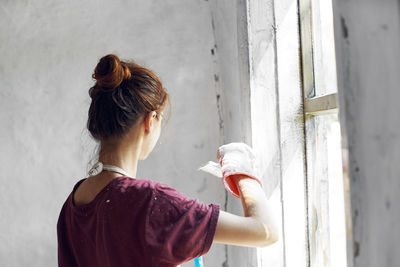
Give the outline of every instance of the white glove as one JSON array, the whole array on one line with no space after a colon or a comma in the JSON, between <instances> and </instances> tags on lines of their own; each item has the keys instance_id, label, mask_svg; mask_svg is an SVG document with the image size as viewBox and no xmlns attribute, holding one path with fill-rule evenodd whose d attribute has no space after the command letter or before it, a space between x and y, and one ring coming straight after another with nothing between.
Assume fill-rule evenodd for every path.
<instances>
[{"instance_id":1,"label":"white glove","mask_svg":"<svg viewBox=\"0 0 400 267\"><path fill-rule=\"evenodd\" d=\"M233 195L238 198L240 198L240 196L238 188L232 177L239 174L244 175L256 180L262 187L262 184L258 177L257 169L256 158L253 151L251 147L243 143L235 142L220 146L217 152L217 158L220 164L223 178L222 180L225 188Z\"/></svg>"}]
</instances>

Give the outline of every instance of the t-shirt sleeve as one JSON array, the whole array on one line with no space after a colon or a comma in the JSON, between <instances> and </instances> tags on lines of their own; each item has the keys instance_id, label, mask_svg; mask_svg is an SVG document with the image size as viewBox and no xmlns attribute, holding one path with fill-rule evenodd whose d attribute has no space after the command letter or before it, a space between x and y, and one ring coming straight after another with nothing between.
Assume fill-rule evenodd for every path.
<instances>
[{"instance_id":1,"label":"t-shirt sleeve","mask_svg":"<svg viewBox=\"0 0 400 267\"><path fill-rule=\"evenodd\" d=\"M194 199L187 198L176 190L162 184L158 184L154 189L145 224L145 238L148 253L154 258L154 262L175 264L179 264L200 256L208 252L211 246L215 232L219 214L219 205L215 204L206 205Z\"/></svg>"}]
</instances>

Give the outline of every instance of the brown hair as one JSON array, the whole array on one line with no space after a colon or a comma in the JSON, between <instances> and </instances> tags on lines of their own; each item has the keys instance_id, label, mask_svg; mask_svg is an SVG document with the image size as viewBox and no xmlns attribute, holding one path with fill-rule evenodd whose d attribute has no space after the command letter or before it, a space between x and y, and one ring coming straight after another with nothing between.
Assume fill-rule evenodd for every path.
<instances>
[{"instance_id":1,"label":"brown hair","mask_svg":"<svg viewBox=\"0 0 400 267\"><path fill-rule=\"evenodd\" d=\"M146 115L152 111L156 111L158 116L163 111L170 99L168 94L163 87L161 82L157 76L150 70L131 61L123 62L115 54L110 54L101 58L96 67L92 76L96 81L95 85L89 89L89 94L92 100L88 113L87 127L92 136L96 139L100 141L122 137L138 120L142 115Z\"/></svg>"}]
</instances>

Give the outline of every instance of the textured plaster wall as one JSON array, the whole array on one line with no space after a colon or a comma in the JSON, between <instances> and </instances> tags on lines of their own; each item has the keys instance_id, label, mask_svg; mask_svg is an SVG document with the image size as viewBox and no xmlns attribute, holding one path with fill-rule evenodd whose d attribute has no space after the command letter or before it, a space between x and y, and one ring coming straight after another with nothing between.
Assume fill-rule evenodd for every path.
<instances>
[{"instance_id":1,"label":"textured plaster wall","mask_svg":"<svg viewBox=\"0 0 400 267\"><path fill-rule=\"evenodd\" d=\"M216 84L221 96L219 101L221 124L223 134L222 139L222 143L237 142L244 142L251 145L250 95L249 84L248 54L247 45L248 45L246 13L246 0L233 1L227 0L211 0L212 12L213 27L216 44L216 55L218 60L217 71ZM225 249L223 267L231 267L252 266L255 261L255 249L251 248L235 246L226 246ZM240 200L226 193L225 206L226 210L235 214L243 215L243 211Z\"/></svg>"},{"instance_id":2,"label":"textured plaster wall","mask_svg":"<svg viewBox=\"0 0 400 267\"><path fill-rule=\"evenodd\" d=\"M335 25L335 35L340 115L344 147L348 151L353 231L348 233L348 248L349 266L364 267L380 266L391 267L400 265L399 243L400 237L400 199L399 195L400 185L400 136L399 103L400 93L399 89L400 79L399 72L400 68L399 1L391 0L379 1L358 1L338 0L333 2Z\"/></svg>"},{"instance_id":3,"label":"textured plaster wall","mask_svg":"<svg viewBox=\"0 0 400 267\"><path fill-rule=\"evenodd\" d=\"M188 195L207 203L219 203L224 208L225 192L218 180L196 171L197 167L209 160L215 160L216 151L221 141L221 123L216 94L218 87L215 75L219 63L211 51L216 44L209 1L121 1L42 1L17 0L0 2L0 82L0 117L2 128L0 135L1 152L0 161L0 199L1 203L0 226L0 266L55 266L57 258L56 243L56 222L61 206L77 181L85 177L95 147L85 129L90 99L87 92L92 83L91 74L99 58L107 53L113 52L127 59L134 59L158 73L172 98L172 116L152 154L144 161L139 162L137 177L152 179L166 183ZM214 245L204 259L207 266L221 266L225 259L225 250L223 245Z\"/></svg>"},{"instance_id":4,"label":"textured plaster wall","mask_svg":"<svg viewBox=\"0 0 400 267\"><path fill-rule=\"evenodd\" d=\"M280 155L270 152L275 150L275 146L279 146L279 142L276 137L277 133L276 115L275 74L274 69L275 61L273 45L273 36L269 31L274 23L272 13L272 1L253 1L239 0L235 1L223 0L212 0L212 16L216 47L216 54L219 62L217 70L217 87L221 95L220 105L221 122L223 134L222 139L224 143L235 142L244 142L252 146L257 154L266 165L265 172L263 176L264 187L268 196L276 191L273 204L277 211L277 218L280 223L280 191L275 189L280 180L279 167ZM224 267L231 266L279 266L283 257L282 242L278 245L272 246L263 251L252 248L233 246L226 246ZM243 214L241 203L228 193L226 199L226 210L236 214ZM265 255L262 260L260 254ZM267 158L272 155L273 159Z\"/></svg>"}]
</instances>

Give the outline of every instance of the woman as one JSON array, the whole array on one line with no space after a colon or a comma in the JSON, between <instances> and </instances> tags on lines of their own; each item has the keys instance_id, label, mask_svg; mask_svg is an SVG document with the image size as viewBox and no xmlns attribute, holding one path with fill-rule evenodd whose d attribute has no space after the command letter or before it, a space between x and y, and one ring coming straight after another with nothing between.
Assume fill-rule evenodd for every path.
<instances>
[{"instance_id":1,"label":"woman","mask_svg":"<svg viewBox=\"0 0 400 267\"><path fill-rule=\"evenodd\" d=\"M245 217L239 216L220 210L218 205L214 204L207 205L186 197L177 191L163 184L148 180L136 178L138 160L145 160L154 147L160 135L164 110L170 99L157 76L151 71L132 62L123 62L116 56L111 54L102 58L96 66L93 77L97 82L89 91L92 101L89 109L87 127L93 137L100 142L99 163L95 165L89 173L89 177L78 181L65 202L60 213L57 226L58 240L58 259L60 267L69 266L174 266L200 256L208 252L212 242L245 246L265 246L276 242L277 234L270 215L266 197L253 171L254 156L251 148L242 143L233 143L222 146L218 149L217 157L222 167L224 186L234 195L241 198Z\"/></svg>"}]
</instances>

